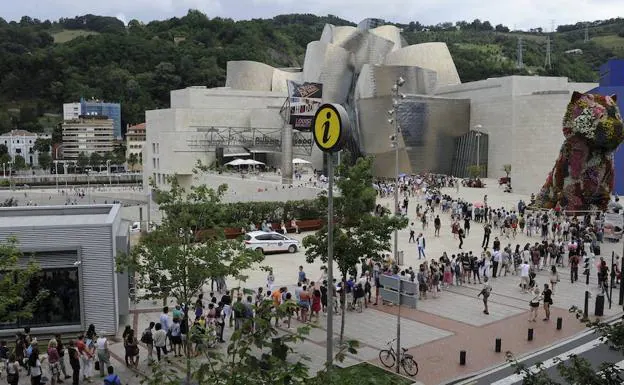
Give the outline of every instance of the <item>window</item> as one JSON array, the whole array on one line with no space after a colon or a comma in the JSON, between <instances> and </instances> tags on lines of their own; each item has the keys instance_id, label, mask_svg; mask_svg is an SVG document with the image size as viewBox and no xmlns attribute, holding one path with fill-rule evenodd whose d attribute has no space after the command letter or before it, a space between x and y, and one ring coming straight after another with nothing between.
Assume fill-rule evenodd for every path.
<instances>
[{"instance_id":1,"label":"window","mask_svg":"<svg viewBox=\"0 0 624 385\"><path fill-rule=\"evenodd\" d=\"M156 144L154 143L152 143L152 152L155 153L156 153Z\"/></svg>"},{"instance_id":2,"label":"window","mask_svg":"<svg viewBox=\"0 0 624 385\"><path fill-rule=\"evenodd\" d=\"M260 234L255 237L256 240L261 241L265 241L272 240L271 234Z\"/></svg>"},{"instance_id":3,"label":"window","mask_svg":"<svg viewBox=\"0 0 624 385\"><path fill-rule=\"evenodd\" d=\"M32 279L24 294L25 301L29 301L34 298L39 293L45 290L49 293L44 300L40 302L33 312L33 317L29 319L18 319L13 322L0 323L0 329L6 329L21 328L25 326L36 327L41 327L65 325L81 325L80 310L80 290L78 268L72 267L70 268L44 269L36 277Z\"/></svg>"},{"instance_id":4,"label":"window","mask_svg":"<svg viewBox=\"0 0 624 385\"><path fill-rule=\"evenodd\" d=\"M153 168L156 168L156 158L153 158Z\"/></svg>"},{"instance_id":5,"label":"window","mask_svg":"<svg viewBox=\"0 0 624 385\"><path fill-rule=\"evenodd\" d=\"M157 183L160 184L161 184L161 175L159 172L157 175Z\"/></svg>"},{"instance_id":6,"label":"window","mask_svg":"<svg viewBox=\"0 0 624 385\"><path fill-rule=\"evenodd\" d=\"M271 235L272 239L272 240L279 241L284 241L286 238L284 236L277 234L273 234Z\"/></svg>"}]
</instances>

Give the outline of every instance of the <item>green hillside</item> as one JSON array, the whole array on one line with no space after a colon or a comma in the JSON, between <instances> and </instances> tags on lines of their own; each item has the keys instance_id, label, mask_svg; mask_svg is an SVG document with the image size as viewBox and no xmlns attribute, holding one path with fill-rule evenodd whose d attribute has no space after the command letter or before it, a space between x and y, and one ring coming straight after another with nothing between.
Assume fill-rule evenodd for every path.
<instances>
[{"instance_id":1,"label":"green hillside","mask_svg":"<svg viewBox=\"0 0 624 385\"><path fill-rule=\"evenodd\" d=\"M144 121L144 110L169 106L169 90L193 85L220 86L224 85L226 62L232 60L256 60L280 67L302 65L306 46L311 41L318 39L325 24L356 25L352 22L329 15L323 17L305 14L281 15L273 18L242 21L208 17L200 12L191 10L184 17L146 23L133 20L126 25L116 18L89 15L52 21L42 21L24 16L19 22L7 22L0 18L0 132L21 128L37 131L55 123L57 119L41 119L44 114L59 114L63 103L91 97L122 103L123 125ZM477 20L471 22L443 23L433 26L424 26L416 22L400 25L409 44L433 41L445 41L448 45L463 82L513 74L536 74L566 76L575 81L597 81L597 67L610 58L624 55L624 18L590 23L589 31L590 41L584 42L584 24L561 26L552 35L552 68L544 68L547 35L538 29L532 32L510 31L507 27ZM516 69L516 47L519 36L523 38L525 68ZM570 49L582 49L582 54L565 54Z\"/></svg>"}]
</instances>

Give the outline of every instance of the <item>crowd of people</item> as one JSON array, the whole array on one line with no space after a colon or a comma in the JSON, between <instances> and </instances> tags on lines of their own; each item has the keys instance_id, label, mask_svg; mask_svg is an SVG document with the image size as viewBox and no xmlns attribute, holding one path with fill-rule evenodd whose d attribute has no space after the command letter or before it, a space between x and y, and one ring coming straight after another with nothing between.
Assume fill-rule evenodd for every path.
<instances>
[{"instance_id":1,"label":"crowd of people","mask_svg":"<svg viewBox=\"0 0 624 385\"><path fill-rule=\"evenodd\" d=\"M0 341L0 361L3 365L3 372L9 385L18 385L25 377L29 377L30 385L42 385L48 382L52 385L61 384L70 379L73 385L78 385L81 381L89 383L94 383L94 372L98 370L104 385L121 385L121 381L115 373L114 368L111 364L109 345L108 340L104 335L96 333L95 326L91 324L86 332L81 334L65 343L61 334L57 334L41 347L39 341L30 335L30 328L26 327L23 332L18 333L13 344L9 345L6 340Z\"/></svg>"}]
</instances>

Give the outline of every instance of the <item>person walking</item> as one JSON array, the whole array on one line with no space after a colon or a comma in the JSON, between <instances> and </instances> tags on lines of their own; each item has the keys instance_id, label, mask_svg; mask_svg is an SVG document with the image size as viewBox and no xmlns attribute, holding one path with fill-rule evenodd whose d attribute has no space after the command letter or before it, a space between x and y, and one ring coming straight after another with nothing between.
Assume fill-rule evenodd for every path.
<instances>
[{"instance_id":1,"label":"person walking","mask_svg":"<svg viewBox=\"0 0 624 385\"><path fill-rule=\"evenodd\" d=\"M153 333L152 331L155 326L155 322L150 322L149 326L143 332L141 338L141 342L145 344L147 348L147 358L149 362L153 362L153 354L154 346Z\"/></svg>"},{"instance_id":2,"label":"person walking","mask_svg":"<svg viewBox=\"0 0 624 385\"><path fill-rule=\"evenodd\" d=\"M435 228L434 236L439 237L440 237L441 221L438 214L436 217L434 221L434 230Z\"/></svg>"},{"instance_id":3,"label":"person walking","mask_svg":"<svg viewBox=\"0 0 624 385\"><path fill-rule=\"evenodd\" d=\"M463 241L465 237L465 235L464 231L460 226L458 230L459 244L459 249L461 250L463 245Z\"/></svg>"},{"instance_id":4,"label":"person walking","mask_svg":"<svg viewBox=\"0 0 624 385\"><path fill-rule=\"evenodd\" d=\"M63 383L60 377L61 373L60 366L60 357L57 348L57 343L55 339L51 339L48 344L47 354L50 376L50 381L51 385L55 385L58 383Z\"/></svg>"},{"instance_id":5,"label":"person walking","mask_svg":"<svg viewBox=\"0 0 624 385\"><path fill-rule=\"evenodd\" d=\"M70 339L68 351L69 361L72 371L72 385L79 385L80 373L80 353L76 347L74 341Z\"/></svg>"},{"instance_id":6,"label":"person walking","mask_svg":"<svg viewBox=\"0 0 624 385\"><path fill-rule=\"evenodd\" d=\"M110 364L110 353L107 338L103 336L99 336L96 341L96 353L99 363L99 368L100 376L104 377L106 369Z\"/></svg>"},{"instance_id":7,"label":"person walking","mask_svg":"<svg viewBox=\"0 0 624 385\"><path fill-rule=\"evenodd\" d=\"M540 295L540 291L537 285L533 291L533 293L534 297L530 300L529 305L530 305L529 322L536 322L536 319L538 315L538 312L541 298Z\"/></svg>"},{"instance_id":8,"label":"person walking","mask_svg":"<svg viewBox=\"0 0 624 385\"><path fill-rule=\"evenodd\" d=\"M478 297L482 296L483 298L482 299L484 304L484 308L483 313L487 315L489 315L488 304L488 299L491 293L492 289L492 288L488 281L488 277L486 275L483 280L484 283L482 289L478 295Z\"/></svg>"},{"instance_id":9,"label":"person walking","mask_svg":"<svg viewBox=\"0 0 624 385\"><path fill-rule=\"evenodd\" d=\"M557 271L557 269L555 265L552 265L551 268L550 281L552 290L551 290L553 295L555 291L555 287L557 283L558 281L559 283L559 275Z\"/></svg>"},{"instance_id":10,"label":"person walking","mask_svg":"<svg viewBox=\"0 0 624 385\"><path fill-rule=\"evenodd\" d=\"M155 331L153 334L153 343L156 350L158 362L161 360L161 350L166 357L167 353L166 343L167 337L166 332L162 329L162 325L160 323L156 323L155 327Z\"/></svg>"},{"instance_id":11,"label":"person walking","mask_svg":"<svg viewBox=\"0 0 624 385\"><path fill-rule=\"evenodd\" d=\"M414 222L411 222L410 226L409 227L409 234L410 234L409 238L408 243L416 242L415 239L415 229Z\"/></svg>"},{"instance_id":12,"label":"person walking","mask_svg":"<svg viewBox=\"0 0 624 385\"><path fill-rule=\"evenodd\" d=\"M489 246L490 237L491 231L491 225L486 223L484 227L484 234L481 247L484 248L488 248Z\"/></svg>"},{"instance_id":13,"label":"person walking","mask_svg":"<svg viewBox=\"0 0 624 385\"><path fill-rule=\"evenodd\" d=\"M421 232L416 240L416 241L418 249L418 252L419 258L417 259L426 258L425 250L426 244L425 239L422 233Z\"/></svg>"},{"instance_id":14,"label":"person walking","mask_svg":"<svg viewBox=\"0 0 624 385\"><path fill-rule=\"evenodd\" d=\"M62 341L62 337L61 334L56 334L55 337L57 344L57 350L59 354L60 360L59 360L62 373L63 373L65 379L68 379L72 377L67 374L67 370L66 370L64 357L65 353L65 347Z\"/></svg>"},{"instance_id":15,"label":"person walking","mask_svg":"<svg viewBox=\"0 0 624 385\"><path fill-rule=\"evenodd\" d=\"M497 278L497 276L499 265L501 261L501 252L502 251L498 250L494 252L492 260L492 278Z\"/></svg>"},{"instance_id":16,"label":"person walking","mask_svg":"<svg viewBox=\"0 0 624 385\"><path fill-rule=\"evenodd\" d=\"M8 358L8 360L6 363L6 368L5 368L7 376L7 383L10 385L17 385L19 381L19 377L20 367L15 354L11 353Z\"/></svg>"},{"instance_id":17,"label":"person walking","mask_svg":"<svg viewBox=\"0 0 624 385\"><path fill-rule=\"evenodd\" d=\"M548 284L544 284L544 290L542 294L543 300L543 306L545 313L545 317L542 321L549 321L550 319L550 307L553 303L552 296L553 293Z\"/></svg>"}]
</instances>

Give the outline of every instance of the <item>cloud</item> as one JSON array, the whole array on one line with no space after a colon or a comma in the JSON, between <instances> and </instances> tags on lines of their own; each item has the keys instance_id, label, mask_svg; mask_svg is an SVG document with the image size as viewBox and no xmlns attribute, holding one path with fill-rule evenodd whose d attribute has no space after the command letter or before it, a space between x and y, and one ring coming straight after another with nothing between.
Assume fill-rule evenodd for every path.
<instances>
[{"instance_id":1,"label":"cloud","mask_svg":"<svg viewBox=\"0 0 624 385\"><path fill-rule=\"evenodd\" d=\"M46 0L23 0L15 2L1 0L0 5L0 15L11 20L18 20L23 14L42 19L55 19L89 13L114 16L123 15L127 20L136 19L147 21L185 15L188 9L199 9L210 17L220 16L236 19L265 18L287 13L311 13L319 15L332 14L356 22L367 17L375 17L397 22L418 21L426 25L449 21L454 22L460 20L471 21L475 19L488 20L494 24L501 23L513 28L525 29L539 27L549 30L553 19L557 25L611 18L624 14L624 0L575 0L573 7L570 0L516 0L512 1L490 0L422 0L409 2L404 0L318 0L312 2L303 2L299 0L109 0L57 0L53 2Z\"/></svg>"}]
</instances>

